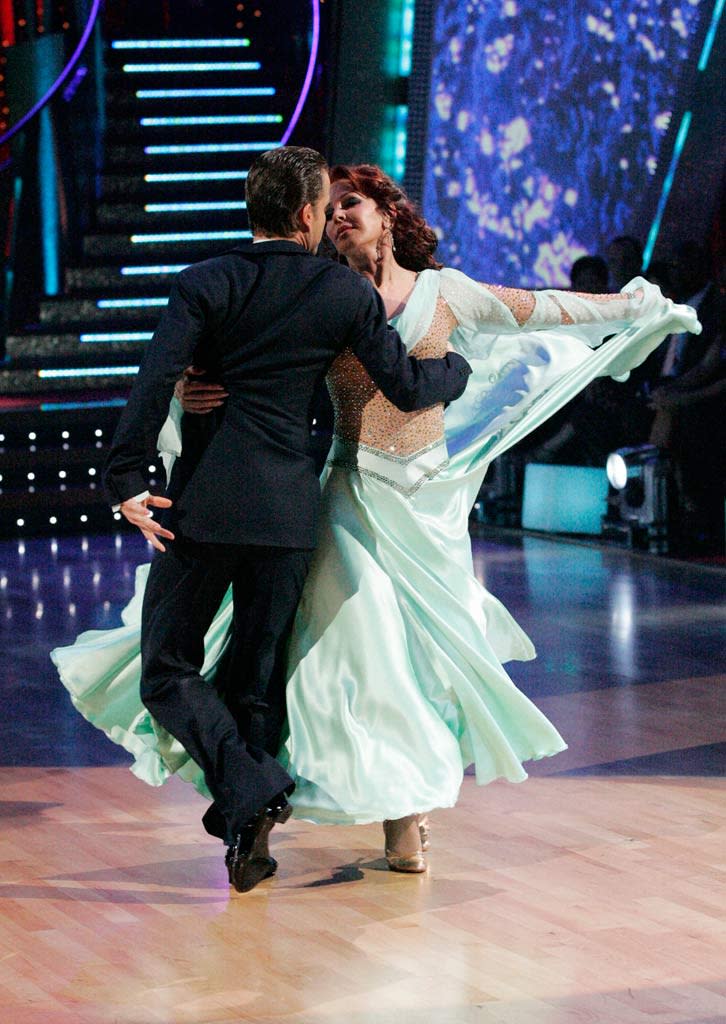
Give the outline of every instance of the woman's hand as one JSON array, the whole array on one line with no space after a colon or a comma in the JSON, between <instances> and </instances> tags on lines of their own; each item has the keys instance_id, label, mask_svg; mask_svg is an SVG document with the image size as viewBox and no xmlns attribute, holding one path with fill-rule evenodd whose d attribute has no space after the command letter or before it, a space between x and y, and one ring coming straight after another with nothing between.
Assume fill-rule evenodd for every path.
<instances>
[{"instance_id":1,"label":"woman's hand","mask_svg":"<svg viewBox=\"0 0 726 1024\"><path fill-rule=\"evenodd\" d=\"M191 366L185 370L183 375L176 383L174 394L181 404L185 413L200 414L206 414L223 405L228 395L223 386L219 384L206 381L195 381L194 377L203 375L205 370Z\"/></svg>"}]
</instances>

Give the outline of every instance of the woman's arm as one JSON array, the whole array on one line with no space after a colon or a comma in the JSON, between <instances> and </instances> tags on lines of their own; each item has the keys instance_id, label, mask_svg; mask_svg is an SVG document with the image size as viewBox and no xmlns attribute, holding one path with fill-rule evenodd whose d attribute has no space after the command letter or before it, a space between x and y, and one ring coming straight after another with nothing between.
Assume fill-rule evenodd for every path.
<instances>
[{"instance_id":1,"label":"woman's arm","mask_svg":"<svg viewBox=\"0 0 726 1024\"><path fill-rule=\"evenodd\" d=\"M441 272L440 291L458 320L465 326L489 333L516 333L522 330L538 330L573 325L595 326L601 324L614 325L606 333L614 333L619 325L626 326L635 321L646 308L650 308L654 302L669 304L656 287L637 277L631 284L631 290L616 294L594 295L551 289L534 291L475 282L458 271L446 269Z\"/></svg>"}]
</instances>

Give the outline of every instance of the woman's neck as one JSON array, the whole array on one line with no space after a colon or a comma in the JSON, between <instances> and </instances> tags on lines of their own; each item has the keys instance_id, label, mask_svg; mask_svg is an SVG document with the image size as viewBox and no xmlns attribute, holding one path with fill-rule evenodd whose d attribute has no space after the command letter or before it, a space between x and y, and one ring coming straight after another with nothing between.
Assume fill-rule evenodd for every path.
<instances>
[{"instance_id":1,"label":"woman's neck","mask_svg":"<svg viewBox=\"0 0 726 1024\"><path fill-rule=\"evenodd\" d=\"M389 318L402 312L415 283L418 274L399 266L389 248L384 249L382 259L378 260L375 248L348 255L348 260L350 267L369 280L376 288L384 301Z\"/></svg>"}]
</instances>

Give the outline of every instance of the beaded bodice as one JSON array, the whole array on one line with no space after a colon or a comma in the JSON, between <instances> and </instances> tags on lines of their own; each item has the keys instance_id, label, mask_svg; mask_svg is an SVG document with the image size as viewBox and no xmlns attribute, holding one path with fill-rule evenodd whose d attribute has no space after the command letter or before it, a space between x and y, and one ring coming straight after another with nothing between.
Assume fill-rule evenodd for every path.
<instances>
[{"instance_id":1,"label":"beaded bodice","mask_svg":"<svg viewBox=\"0 0 726 1024\"><path fill-rule=\"evenodd\" d=\"M414 453L442 438L444 431L443 404L412 412L404 413L385 398L355 355L347 348L332 364L327 377L327 382L335 413L335 435L344 440L401 456ZM419 358L440 358L446 354L448 339L458 323L447 302L439 296L429 329L410 353Z\"/></svg>"}]
</instances>

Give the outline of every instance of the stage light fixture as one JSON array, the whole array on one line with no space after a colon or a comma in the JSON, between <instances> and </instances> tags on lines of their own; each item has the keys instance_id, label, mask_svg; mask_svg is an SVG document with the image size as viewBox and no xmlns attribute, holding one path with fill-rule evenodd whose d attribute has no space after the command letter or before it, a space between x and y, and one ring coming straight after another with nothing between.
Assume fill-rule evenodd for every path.
<instances>
[{"instance_id":1,"label":"stage light fixture","mask_svg":"<svg viewBox=\"0 0 726 1024\"><path fill-rule=\"evenodd\" d=\"M102 299L97 301L97 308L101 309L112 308L136 308L164 306L168 305L168 298L163 298L140 298L118 299ZM149 211L148 205L145 209Z\"/></svg>"},{"instance_id":2,"label":"stage light fixture","mask_svg":"<svg viewBox=\"0 0 726 1024\"><path fill-rule=\"evenodd\" d=\"M246 239L252 238L252 232L248 230L238 231L190 232L176 233L148 234L137 234L130 236L130 241L134 244L149 244L200 241ZM130 338L123 339L107 337L103 339L99 336L96 340L135 340ZM148 339L153 335L149 334Z\"/></svg>"},{"instance_id":3,"label":"stage light fixture","mask_svg":"<svg viewBox=\"0 0 726 1024\"><path fill-rule=\"evenodd\" d=\"M275 87L249 87L245 88L216 88L160 89L136 90L137 99L160 99L213 98L230 97L235 98L263 96L273 96L276 92Z\"/></svg>"},{"instance_id":4,"label":"stage light fixture","mask_svg":"<svg viewBox=\"0 0 726 1024\"><path fill-rule=\"evenodd\" d=\"M180 265L163 265L131 266L121 267L120 271L122 276L132 276L155 274L172 274L177 273L187 268L188 264Z\"/></svg>"},{"instance_id":5,"label":"stage light fixture","mask_svg":"<svg viewBox=\"0 0 726 1024\"><path fill-rule=\"evenodd\" d=\"M143 117L138 120L141 127L201 126L237 124L278 124L283 122L282 114L250 114L248 115L213 115L189 116Z\"/></svg>"},{"instance_id":6,"label":"stage light fixture","mask_svg":"<svg viewBox=\"0 0 726 1024\"><path fill-rule=\"evenodd\" d=\"M668 549L667 533L669 461L654 445L645 444L637 446L621 448L611 453L606 460L606 471L609 482L616 493L614 501L609 501L612 510L616 512L627 533L632 547L640 534L646 540L648 549L655 553L666 553ZM603 532L609 532L617 523L609 512L603 522Z\"/></svg>"},{"instance_id":7,"label":"stage light fixture","mask_svg":"<svg viewBox=\"0 0 726 1024\"><path fill-rule=\"evenodd\" d=\"M128 342L151 340L153 332L108 332L106 333L84 333L80 335L80 343L86 343Z\"/></svg>"},{"instance_id":8,"label":"stage light fixture","mask_svg":"<svg viewBox=\"0 0 726 1024\"><path fill-rule=\"evenodd\" d=\"M128 73L187 73L233 71L261 71L261 62L227 62L159 63L127 64L123 65L123 72Z\"/></svg>"},{"instance_id":9,"label":"stage light fixture","mask_svg":"<svg viewBox=\"0 0 726 1024\"><path fill-rule=\"evenodd\" d=\"M148 213L169 213L236 210L246 209L247 205L245 201L220 201L218 202L159 203L150 203L145 205L144 210ZM164 299L159 302L155 300L134 300L133 304L147 304L152 303L165 305L168 300Z\"/></svg>"},{"instance_id":10,"label":"stage light fixture","mask_svg":"<svg viewBox=\"0 0 726 1024\"><path fill-rule=\"evenodd\" d=\"M251 152L266 151L280 146L280 141L255 142L204 144L149 145L144 147L144 154L149 155L167 155L197 153L244 152Z\"/></svg>"},{"instance_id":11,"label":"stage light fixture","mask_svg":"<svg viewBox=\"0 0 726 1024\"><path fill-rule=\"evenodd\" d=\"M250 39L245 37L238 38L200 39L116 40L111 43L112 49L127 50L167 49L220 48L246 48L250 46Z\"/></svg>"}]
</instances>

